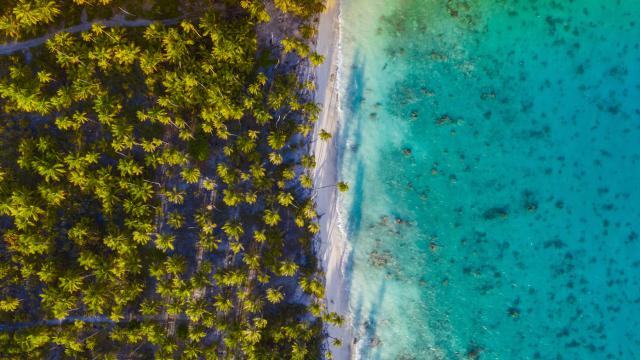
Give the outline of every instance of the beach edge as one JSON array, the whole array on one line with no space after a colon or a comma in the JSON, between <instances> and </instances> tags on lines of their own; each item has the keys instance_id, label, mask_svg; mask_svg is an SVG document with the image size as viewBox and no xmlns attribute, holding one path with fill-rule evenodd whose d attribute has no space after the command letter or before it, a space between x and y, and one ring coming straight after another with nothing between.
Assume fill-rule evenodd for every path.
<instances>
[{"instance_id":1,"label":"beach edge","mask_svg":"<svg viewBox=\"0 0 640 360\"><path fill-rule=\"evenodd\" d=\"M334 360L347 360L351 358L351 343L352 337L349 318L348 297L344 267L349 253L348 244L339 224L338 192L335 186L338 180L337 154L339 149L338 138L340 117L338 75L340 52L340 0L327 0L324 11L320 16L317 41L315 51L325 57L325 62L316 69L316 89L314 100L322 107L313 135L314 142L311 148L317 163L313 176L316 192L316 208L320 218L320 230L319 240L316 244L316 250L325 274L325 299L328 310L337 313L345 318L345 324L339 328L329 325L327 329L329 337L342 340L342 346L337 347L329 340L329 349ZM319 140L319 133L322 129L334 135L327 141Z\"/></svg>"}]
</instances>

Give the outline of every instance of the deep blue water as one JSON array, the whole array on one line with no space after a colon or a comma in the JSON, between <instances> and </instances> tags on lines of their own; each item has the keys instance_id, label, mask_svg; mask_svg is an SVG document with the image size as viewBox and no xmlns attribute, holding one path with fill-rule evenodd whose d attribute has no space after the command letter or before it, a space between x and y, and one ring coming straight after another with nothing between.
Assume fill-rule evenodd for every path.
<instances>
[{"instance_id":1,"label":"deep blue water","mask_svg":"<svg viewBox=\"0 0 640 360\"><path fill-rule=\"evenodd\" d=\"M351 246L350 308L360 359L640 359L640 89L640 2L629 0L518 1L498 0L343 0L341 87L343 113L341 175L352 187L342 204L346 217L345 227Z\"/></svg>"}]
</instances>

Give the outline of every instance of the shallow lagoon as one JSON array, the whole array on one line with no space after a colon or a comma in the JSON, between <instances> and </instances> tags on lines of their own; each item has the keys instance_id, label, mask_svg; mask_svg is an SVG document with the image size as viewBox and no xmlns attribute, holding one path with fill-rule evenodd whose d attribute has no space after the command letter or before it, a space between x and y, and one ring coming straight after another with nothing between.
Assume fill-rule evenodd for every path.
<instances>
[{"instance_id":1,"label":"shallow lagoon","mask_svg":"<svg viewBox=\"0 0 640 360\"><path fill-rule=\"evenodd\" d=\"M640 202L640 32L640 4L631 0L607 1L526 1L344 0L343 5L341 86L344 117L341 139L343 149L339 167L352 188L342 202L351 247L350 303L360 359L446 359L465 358L498 359L632 359L640 357Z\"/></svg>"}]
</instances>

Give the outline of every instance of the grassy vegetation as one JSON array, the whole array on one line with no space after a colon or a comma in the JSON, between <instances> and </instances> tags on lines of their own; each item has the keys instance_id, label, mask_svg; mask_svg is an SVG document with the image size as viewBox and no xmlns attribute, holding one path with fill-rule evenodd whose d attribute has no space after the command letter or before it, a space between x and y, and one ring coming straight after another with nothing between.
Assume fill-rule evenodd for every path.
<instances>
[{"instance_id":1,"label":"grassy vegetation","mask_svg":"<svg viewBox=\"0 0 640 360\"><path fill-rule=\"evenodd\" d=\"M304 64L321 63L321 57L311 51L303 36L292 35L273 48L258 41L257 24L271 19L263 0L226 1L223 5L206 2L89 0L13 0L0 4L0 35L4 41L19 41L62 28L84 11L97 19L124 11L151 19L186 16L177 26L152 25L134 28L107 28L97 25L82 33L58 33L43 46L0 58L0 340L1 358L43 358L57 355L71 358L318 359L322 350L323 322L342 323L339 315L327 312L323 303L324 287L312 249L312 239L319 230L309 178L315 162L306 149L319 109L305 94L309 85L301 83L287 66L274 66L289 56L301 57ZM296 33L308 34L312 19L323 6L319 0L276 0L276 9L305 27ZM301 289L303 300L293 297Z\"/></svg>"}]
</instances>

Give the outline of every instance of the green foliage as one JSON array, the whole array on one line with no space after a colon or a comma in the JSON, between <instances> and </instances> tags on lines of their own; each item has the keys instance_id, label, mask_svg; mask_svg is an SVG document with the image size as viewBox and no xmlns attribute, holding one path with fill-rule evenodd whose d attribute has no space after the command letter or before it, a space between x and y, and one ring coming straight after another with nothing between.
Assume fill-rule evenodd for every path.
<instances>
[{"instance_id":1,"label":"green foliage","mask_svg":"<svg viewBox=\"0 0 640 360\"><path fill-rule=\"evenodd\" d=\"M227 1L224 12L207 7L176 22L136 27L107 27L96 23L87 31L76 33L63 31L51 36L44 46L31 48L28 61L23 55L0 56L0 147L5 155L0 158L0 215L4 217L0 250L0 318L7 324L38 320L19 329L0 333L0 350L10 358L118 358L122 357L199 358L225 353L228 358L317 358L323 322L336 322L320 305L323 294L310 254L310 238L320 230L310 190L314 186L309 174L316 164L312 155L300 155L300 140L308 143L319 108L304 95L314 89L313 83L299 81L289 68L275 66L280 51L291 52L317 66L324 59L309 47L316 30L309 19L323 8L317 0L276 0L276 7L300 27L302 38L292 35L283 40L281 50L259 42L256 23L271 20L262 0ZM178 10L179 1L140 2L129 0L11 0L0 5L0 40L21 40L77 23L84 8L90 21L122 13L129 17L161 14ZM307 293L310 305L291 308L289 287L280 288L284 277ZM281 319L267 318L265 314L286 313ZM56 326L48 326L51 319L63 320Z\"/></svg>"},{"instance_id":2,"label":"green foliage","mask_svg":"<svg viewBox=\"0 0 640 360\"><path fill-rule=\"evenodd\" d=\"M174 245L175 237L174 235L166 234L158 234L156 237L155 242L155 246L160 250L165 251L170 250L174 250Z\"/></svg>"},{"instance_id":3,"label":"green foliage","mask_svg":"<svg viewBox=\"0 0 640 360\"><path fill-rule=\"evenodd\" d=\"M301 57L305 57L309 56L310 52L310 47L304 42L300 40L293 38L286 38L280 41L286 54L295 51Z\"/></svg>"},{"instance_id":4,"label":"green foliage","mask_svg":"<svg viewBox=\"0 0 640 360\"><path fill-rule=\"evenodd\" d=\"M167 219L167 224L176 230L182 228L185 223L185 219L184 216L177 211L173 211L168 214Z\"/></svg>"},{"instance_id":5,"label":"green foliage","mask_svg":"<svg viewBox=\"0 0 640 360\"><path fill-rule=\"evenodd\" d=\"M196 135L193 139L189 141L187 146L189 155L195 159L201 161L205 161L209 156L210 151L210 147L208 141L208 137L203 133Z\"/></svg>"},{"instance_id":6,"label":"green foliage","mask_svg":"<svg viewBox=\"0 0 640 360\"><path fill-rule=\"evenodd\" d=\"M278 290L269 288L266 292L266 296L268 301L274 304L276 304L280 302L284 299L284 297L283 293Z\"/></svg>"},{"instance_id":7,"label":"green foliage","mask_svg":"<svg viewBox=\"0 0 640 360\"><path fill-rule=\"evenodd\" d=\"M323 129L321 129L319 133L319 138L324 141L327 141L332 138L332 134Z\"/></svg>"},{"instance_id":8,"label":"green foliage","mask_svg":"<svg viewBox=\"0 0 640 360\"><path fill-rule=\"evenodd\" d=\"M17 310L20 305L20 299L10 297L0 300L0 312L13 312Z\"/></svg>"},{"instance_id":9,"label":"green foliage","mask_svg":"<svg viewBox=\"0 0 640 360\"><path fill-rule=\"evenodd\" d=\"M347 183L345 182L338 182L336 186L337 186L338 191L343 192L347 192L349 189L349 187Z\"/></svg>"},{"instance_id":10,"label":"green foliage","mask_svg":"<svg viewBox=\"0 0 640 360\"><path fill-rule=\"evenodd\" d=\"M319 66L323 64L325 60L324 56L314 52L309 56L309 59L312 65L315 66Z\"/></svg>"},{"instance_id":11,"label":"green foliage","mask_svg":"<svg viewBox=\"0 0 640 360\"><path fill-rule=\"evenodd\" d=\"M277 7L284 12L289 12L302 17L308 17L320 12L323 11L324 6L322 1L318 0L275 0L274 2Z\"/></svg>"},{"instance_id":12,"label":"green foliage","mask_svg":"<svg viewBox=\"0 0 640 360\"><path fill-rule=\"evenodd\" d=\"M0 17L0 34L9 39L18 39L24 33L33 34L38 25L44 25L52 23L56 17L61 13L61 9L60 4L52 0L19 0L11 10Z\"/></svg>"},{"instance_id":13,"label":"green foliage","mask_svg":"<svg viewBox=\"0 0 640 360\"><path fill-rule=\"evenodd\" d=\"M180 173L183 180L188 184L193 184L198 182L200 177L200 171L199 169L194 167L195 168L184 168Z\"/></svg>"}]
</instances>

